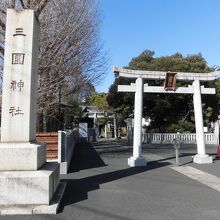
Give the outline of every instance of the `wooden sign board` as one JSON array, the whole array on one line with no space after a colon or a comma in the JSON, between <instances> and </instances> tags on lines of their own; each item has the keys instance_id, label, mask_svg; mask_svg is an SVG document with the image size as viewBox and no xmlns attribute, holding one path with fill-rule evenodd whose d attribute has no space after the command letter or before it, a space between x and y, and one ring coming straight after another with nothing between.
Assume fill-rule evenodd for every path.
<instances>
[{"instance_id":1,"label":"wooden sign board","mask_svg":"<svg viewBox=\"0 0 220 220\"><path fill-rule=\"evenodd\" d=\"M167 92L167 90L171 90L175 91L176 89L176 73L168 73L170 72L166 73L165 81L164 86L164 88Z\"/></svg>"}]
</instances>

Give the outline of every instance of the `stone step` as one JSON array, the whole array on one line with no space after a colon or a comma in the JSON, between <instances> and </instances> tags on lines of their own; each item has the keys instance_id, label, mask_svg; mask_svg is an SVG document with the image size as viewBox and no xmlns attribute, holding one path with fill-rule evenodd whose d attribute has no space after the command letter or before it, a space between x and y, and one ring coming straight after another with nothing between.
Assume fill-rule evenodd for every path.
<instances>
[{"instance_id":1,"label":"stone step","mask_svg":"<svg viewBox=\"0 0 220 220\"><path fill-rule=\"evenodd\" d=\"M58 145L58 141L43 141L48 145L46 146L57 147Z\"/></svg>"},{"instance_id":2,"label":"stone step","mask_svg":"<svg viewBox=\"0 0 220 220\"><path fill-rule=\"evenodd\" d=\"M47 151L52 150L58 150L57 145L47 145L46 149L47 147Z\"/></svg>"},{"instance_id":3,"label":"stone step","mask_svg":"<svg viewBox=\"0 0 220 220\"><path fill-rule=\"evenodd\" d=\"M51 132L49 133L38 133L37 132L36 137L54 137L58 136L58 132Z\"/></svg>"},{"instance_id":4,"label":"stone step","mask_svg":"<svg viewBox=\"0 0 220 220\"><path fill-rule=\"evenodd\" d=\"M36 140L39 142L43 142L54 141L58 141L58 137L36 137Z\"/></svg>"},{"instance_id":5,"label":"stone step","mask_svg":"<svg viewBox=\"0 0 220 220\"><path fill-rule=\"evenodd\" d=\"M40 142L44 142L53 141L58 141L58 137L36 137L36 140Z\"/></svg>"},{"instance_id":6,"label":"stone step","mask_svg":"<svg viewBox=\"0 0 220 220\"><path fill-rule=\"evenodd\" d=\"M55 150L48 150L47 153L47 159L56 158L57 160L58 156L58 151L57 150L53 151Z\"/></svg>"},{"instance_id":7,"label":"stone step","mask_svg":"<svg viewBox=\"0 0 220 220\"><path fill-rule=\"evenodd\" d=\"M51 159L58 158L58 133L56 132L53 132L49 133L37 133L36 136L36 141L39 142L45 142L47 147L47 159Z\"/></svg>"},{"instance_id":8,"label":"stone step","mask_svg":"<svg viewBox=\"0 0 220 220\"><path fill-rule=\"evenodd\" d=\"M47 159L57 159L58 157L58 153L56 152L47 152Z\"/></svg>"}]
</instances>

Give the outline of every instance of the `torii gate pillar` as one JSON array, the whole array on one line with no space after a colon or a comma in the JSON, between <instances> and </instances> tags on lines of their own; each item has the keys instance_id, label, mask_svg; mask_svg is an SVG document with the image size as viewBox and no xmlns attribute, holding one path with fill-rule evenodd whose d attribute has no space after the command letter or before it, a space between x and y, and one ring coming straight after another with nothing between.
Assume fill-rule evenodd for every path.
<instances>
[{"instance_id":1,"label":"torii gate pillar","mask_svg":"<svg viewBox=\"0 0 220 220\"><path fill-rule=\"evenodd\" d=\"M195 124L196 129L197 145L197 154L193 157L193 161L194 163L203 164L212 163L212 157L206 154L205 147L204 133L203 122L202 106L201 97L201 91L200 82L199 80L195 80L193 83L194 91L193 100L194 106Z\"/></svg>"},{"instance_id":2,"label":"torii gate pillar","mask_svg":"<svg viewBox=\"0 0 220 220\"><path fill-rule=\"evenodd\" d=\"M143 104L143 79L141 78L137 78L136 81L135 101L134 118L134 129L133 148L133 156L129 158L128 159L128 165L131 167L142 166L146 166L146 162L144 158L141 156L142 138L142 124Z\"/></svg>"}]
</instances>

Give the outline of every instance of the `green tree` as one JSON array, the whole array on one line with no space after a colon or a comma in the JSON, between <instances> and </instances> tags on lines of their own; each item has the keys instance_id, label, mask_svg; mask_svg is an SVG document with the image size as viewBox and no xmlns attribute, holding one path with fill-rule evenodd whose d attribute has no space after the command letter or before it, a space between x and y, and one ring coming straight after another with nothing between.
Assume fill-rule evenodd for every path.
<instances>
[{"instance_id":1,"label":"green tree","mask_svg":"<svg viewBox=\"0 0 220 220\"><path fill-rule=\"evenodd\" d=\"M97 106L99 109L104 110L108 110L109 108L109 107L108 103L106 99L107 95L106 93L99 93L96 92L92 93L87 102L88 106L89 105Z\"/></svg>"},{"instance_id":2,"label":"green tree","mask_svg":"<svg viewBox=\"0 0 220 220\"><path fill-rule=\"evenodd\" d=\"M143 115L152 119L150 128L152 131L165 132L187 131L191 132L195 130L194 123L194 114L192 100L192 95L182 94L175 95L165 94L148 94L144 93L144 104ZM200 53L192 55L184 56L179 53L170 56L154 57L154 52L152 51L146 50L137 57L133 58L126 68L131 69L143 70L160 71L187 72L199 72L203 73L213 71L213 68L209 67L206 61ZM109 90L109 94L107 98L109 105L113 107L119 114L120 112L122 118L133 114L134 102L134 94L130 93L117 93L117 85L122 84L129 84L135 81L134 80L121 78L116 78L115 81ZM209 83L205 82L204 84L210 86L216 86L217 90L217 96L204 96L202 97L204 105L204 118L205 122L215 121L218 113L217 110L217 102L216 97L220 97L220 86L219 82ZM163 86L164 80L146 80L143 82L152 85ZM193 82L182 82L177 82L177 86L187 86Z\"/></svg>"}]
</instances>

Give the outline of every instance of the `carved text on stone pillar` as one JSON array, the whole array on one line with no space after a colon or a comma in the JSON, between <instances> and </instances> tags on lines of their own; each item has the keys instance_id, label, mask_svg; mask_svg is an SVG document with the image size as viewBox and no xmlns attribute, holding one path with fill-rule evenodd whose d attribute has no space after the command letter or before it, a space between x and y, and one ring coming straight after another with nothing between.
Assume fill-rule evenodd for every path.
<instances>
[{"instance_id":1,"label":"carved text on stone pillar","mask_svg":"<svg viewBox=\"0 0 220 220\"><path fill-rule=\"evenodd\" d=\"M11 89L14 91L18 88L21 93L23 86L24 88L24 83L21 79L18 83L16 80L12 80L11 83Z\"/></svg>"},{"instance_id":2,"label":"carved text on stone pillar","mask_svg":"<svg viewBox=\"0 0 220 220\"><path fill-rule=\"evenodd\" d=\"M10 113L12 117L18 115L24 115L24 114L20 108L19 106L17 109L14 107L10 107L9 111L9 115Z\"/></svg>"},{"instance_id":3,"label":"carved text on stone pillar","mask_svg":"<svg viewBox=\"0 0 220 220\"><path fill-rule=\"evenodd\" d=\"M13 53L12 56L12 64L22 64L23 65L24 64L24 60L25 54L23 53Z\"/></svg>"}]
</instances>

